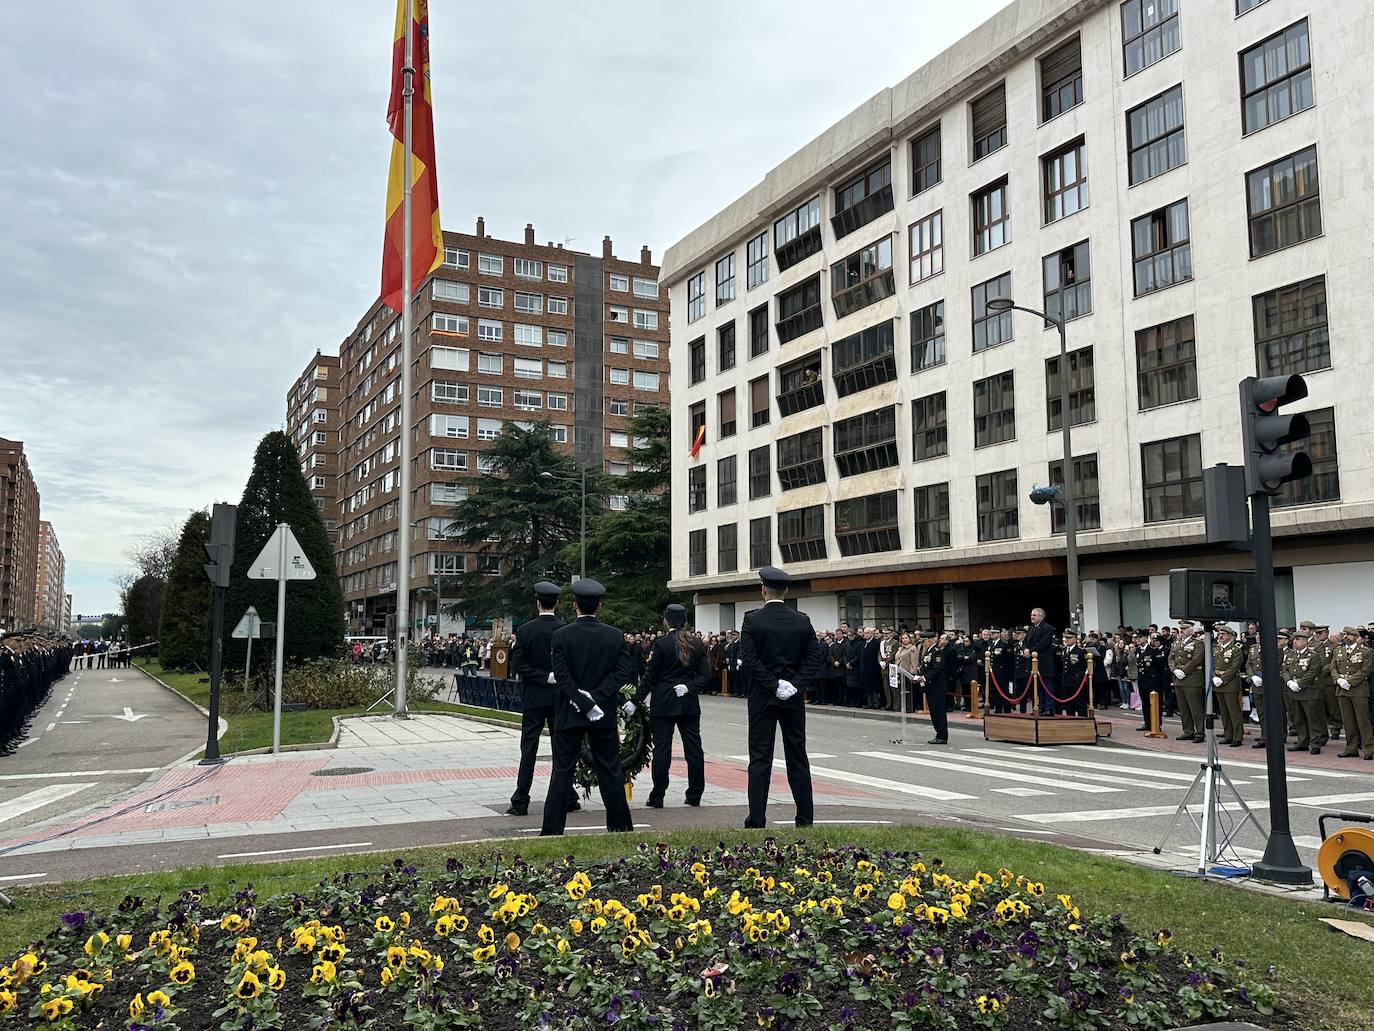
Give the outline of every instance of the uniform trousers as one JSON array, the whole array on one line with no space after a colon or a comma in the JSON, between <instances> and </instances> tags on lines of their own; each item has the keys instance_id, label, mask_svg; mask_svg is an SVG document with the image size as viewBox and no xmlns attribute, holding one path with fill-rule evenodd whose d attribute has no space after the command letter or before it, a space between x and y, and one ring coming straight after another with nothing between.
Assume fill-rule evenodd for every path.
<instances>
[{"instance_id":1,"label":"uniform trousers","mask_svg":"<svg viewBox=\"0 0 1374 1031\"><path fill-rule=\"evenodd\" d=\"M928 705L933 730L937 739L948 740L948 729L947 686L942 682L927 680L925 686L925 695Z\"/></svg>"},{"instance_id":2,"label":"uniform trousers","mask_svg":"<svg viewBox=\"0 0 1374 1031\"><path fill-rule=\"evenodd\" d=\"M557 730L552 735L553 757L552 776L544 808L541 836L564 834L568 800L573 787L574 772L580 757L584 738L588 747L606 814L607 831L633 831L633 824L625 794L625 784L619 753L617 724L611 716L603 716L604 729L598 726Z\"/></svg>"},{"instance_id":3,"label":"uniform trousers","mask_svg":"<svg viewBox=\"0 0 1374 1031\"><path fill-rule=\"evenodd\" d=\"M511 798L511 807L518 809L528 809L540 738L547 723L552 741L554 734L553 725L554 705L527 706L522 713L520 752L520 760L515 791ZM570 780L568 794L569 803L576 801L576 790Z\"/></svg>"},{"instance_id":4,"label":"uniform trousers","mask_svg":"<svg viewBox=\"0 0 1374 1031\"><path fill-rule=\"evenodd\" d=\"M691 805L698 804L704 791L704 753L700 731L700 714L653 717L651 723L653 748L651 764L652 788L648 801L661 803L668 787L674 729L676 728L681 738L687 770L686 802Z\"/></svg>"},{"instance_id":5,"label":"uniform trousers","mask_svg":"<svg viewBox=\"0 0 1374 1031\"><path fill-rule=\"evenodd\" d=\"M1343 711L1338 700L1339 696L1343 693L1334 682L1326 682L1321 685L1320 690L1329 736L1333 738L1339 737L1344 726Z\"/></svg>"},{"instance_id":6,"label":"uniform trousers","mask_svg":"<svg viewBox=\"0 0 1374 1031\"><path fill-rule=\"evenodd\" d=\"M1342 690L1339 694L1338 703L1346 735L1346 743L1344 751L1351 754L1362 751L1365 756L1374 755L1374 730L1371 726L1368 699L1362 695L1352 696L1351 692Z\"/></svg>"},{"instance_id":7,"label":"uniform trousers","mask_svg":"<svg viewBox=\"0 0 1374 1031\"><path fill-rule=\"evenodd\" d=\"M1244 725L1241 707L1239 690L1223 690L1217 689L1213 693L1222 718L1224 743L1242 743L1244 736Z\"/></svg>"},{"instance_id":8,"label":"uniform trousers","mask_svg":"<svg viewBox=\"0 0 1374 1031\"><path fill-rule=\"evenodd\" d=\"M749 752L748 785L749 816L746 826L763 827L766 822L766 813L773 769L773 759L776 731L781 730L787 777L796 809L796 825L810 826L814 818L813 797L809 763L805 746L805 709L796 707L762 706L749 712L748 738Z\"/></svg>"},{"instance_id":9,"label":"uniform trousers","mask_svg":"<svg viewBox=\"0 0 1374 1031\"><path fill-rule=\"evenodd\" d=\"M1197 737L1204 733L1205 725L1203 690L1201 685L1192 686L1180 684L1175 689L1184 734Z\"/></svg>"},{"instance_id":10,"label":"uniform trousers","mask_svg":"<svg viewBox=\"0 0 1374 1031\"><path fill-rule=\"evenodd\" d=\"M1326 725L1324 708L1318 691L1312 690L1309 697L1295 693L1289 690L1294 726L1295 746L1305 748L1320 747L1326 739Z\"/></svg>"}]
</instances>

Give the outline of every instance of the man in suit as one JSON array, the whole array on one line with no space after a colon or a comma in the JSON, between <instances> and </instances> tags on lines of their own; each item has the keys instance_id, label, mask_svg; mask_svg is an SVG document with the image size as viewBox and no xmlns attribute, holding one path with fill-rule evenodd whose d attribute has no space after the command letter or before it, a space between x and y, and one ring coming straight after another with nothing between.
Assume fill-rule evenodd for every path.
<instances>
[{"instance_id":1,"label":"man in suit","mask_svg":"<svg viewBox=\"0 0 1374 1031\"><path fill-rule=\"evenodd\" d=\"M632 666L623 631L599 621L596 616L606 589L593 579L580 579L572 587L577 620L554 630L551 657L558 693L555 703L553 743L553 772L545 805L541 836L564 834L567 799L585 738L605 809L607 831L632 831L633 824L626 798L616 715L618 709L632 715L636 708L632 700L621 701L620 689L630 681Z\"/></svg>"},{"instance_id":2,"label":"man in suit","mask_svg":"<svg viewBox=\"0 0 1374 1031\"><path fill-rule=\"evenodd\" d=\"M1059 641L1056 629L1046 621L1044 609L1036 607L1031 613L1031 622L1024 638L1022 655L1026 658L1038 657L1038 673L1044 684L1056 684L1058 675L1057 654ZM1042 715L1049 715L1053 710L1053 702L1046 691L1040 690L1040 706Z\"/></svg>"},{"instance_id":3,"label":"man in suit","mask_svg":"<svg viewBox=\"0 0 1374 1031\"><path fill-rule=\"evenodd\" d=\"M803 828L813 823L813 801L809 762L806 753L804 691L819 669L819 650L809 617L783 604L792 577L778 567L766 566L759 571L764 606L745 615L741 632L741 657L748 682L749 756L748 781L749 814L745 828L765 827L776 730L781 728L787 776L796 808L795 825Z\"/></svg>"},{"instance_id":4,"label":"man in suit","mask_svg":"<svg viewBox=\"0 0 1374 1031\"><path fill-rule=\"evenodd\" d=\"M705 787L704 754L701 740L699 695L709 681L708 661L704 644L685 629L686 608L679 604L669 604L664 611L664 621L673 630L653 640L641 682L633 701L641 705L646 696L651 698L652 760L652 790L645 804L650 808L661 809L669 780L674 730L680 734L688 776L685 801L688 806L698 806Z\"/></svg>"},{"instance_id":5,"label":"man in suit","mask_svg":"<svg viewBox=\"0 0 1374 1031\"><path fill-rule=\"evenodd\" d=\"M506 815L526 817L539 743L546 724L552 738L554 727L555 699L557 692L552 666L552 639L554 632L565 624L554 612L562 590L555 583L545 580L534 584L537 615L518 629L510 659L511 670L521 681L522 714L519 769L516 788ZM570 783L567 812L580 811L575 788Z\"/></svg>"}]
</instances>

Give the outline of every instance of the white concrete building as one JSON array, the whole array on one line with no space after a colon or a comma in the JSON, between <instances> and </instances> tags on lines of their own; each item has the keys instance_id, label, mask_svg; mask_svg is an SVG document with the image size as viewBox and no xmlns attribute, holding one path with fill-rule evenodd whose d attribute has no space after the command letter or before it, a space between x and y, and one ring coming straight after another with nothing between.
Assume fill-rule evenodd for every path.
<instances>
[{"instance_id":1,"label":"white concrete building","mask_svg":"<svg viewBox=\"0 0 1374 1031\"><path fill-rule=\"evenodd\" d=\"M1005 295L1032 309L1067 311L1086 625L1106 628L1168 619L1168 569L1243 566L1249 558L1203 545L1202 468L1242 460L1237 384L1244 376L1299 372L1307 376L1315 478L1289 490L1274 513L1281 622L1307 617L1336 624L1374 618L1374 441L1360 369L1374 357L1374 180L1374 82L1361 64L1374 45L1374 5L1284 0L1019 0L908 78L868 100L667 251L662 272L672 305L674 589L695 591L699 629L730 628L757 602L755 568L773 561L801 579L796 600L822 629L842 620L967 627L1022 621L1034 603L1065 625L1064 544L1049 510L1026 499L1061 459L1057 334L1027 313L988 313L984 300Z\"/></svg>"}]
</instances>

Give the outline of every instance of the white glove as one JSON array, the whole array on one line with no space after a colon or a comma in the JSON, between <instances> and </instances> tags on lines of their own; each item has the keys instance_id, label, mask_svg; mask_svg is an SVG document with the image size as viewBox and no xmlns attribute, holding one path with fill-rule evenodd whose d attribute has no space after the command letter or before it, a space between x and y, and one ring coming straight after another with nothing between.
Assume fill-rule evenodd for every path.
<instances>
[{"instance_id":1,"label":"white glove","mask_svg":"<svg viewBox=\"0 0 1374 1031\"><path fill-rule=\"evenodd\" d=\"M1290 690L1296 693L1301 691L1301 688L1297 681L1291 680L1286 683Z\"/></svg>"},{"instance_id":2,"label":"white glove","mask_svg":"<svg viewBox=\"0 0 1374 1031\"><path fill-rule=\"evenodd\" d=\"M1350 690L1351 685L1347 679L1342 677L1343 678L1338 678L1337 683L1342 690Z\"/></svg>"},{"instance_id":3,"label":"white glove","mask_svg":"<svg viewBox=\"0 0 1374 1031\"><path fill-rule=\"evenodd\" d=\"M547 677L546 683L551 685L556 683L556 679L554 673L550 672Z\"/></svg>"},{"instance_id":4,"label":"white glove","mask_svg":"<svg viewBox=\"0 0 1374 1031\"><path fill-rule=\"evenodd\" d=\"M1176 669L1172 672L1176 680L1181 680L1185 678L1185 672L1181 669Z\"/></svg>"},{"instance_id":5,"label":"white glove","mask_svg":"<svg viewBox=\"0 0 1374 1031\"><path fill-rule=\"evenodd\" d=\"M1217 676L1212 676L1212 682L1215 687L1220 687L1223 682L1221 677Z\"/></svg>"},{"instance_id":6,"label":"white glove","mask_svg":"<svg viewBox=\"0 0 1374 1031\"><path fill-rule=\"evenodd\" d=\"M742 659L737 659L734 667L738 670L742 668Z\"/></svg>"},{"instance_id":7,"label":"white glove","mask_svg":"<svg viewBox=\"0 0 1374 1031\"><path fill-rule=\"evenodd\" d=\"M797 694L797 690L793 684L789 681L780 679L774 695L780 700L785 701Z\"/></svg>"},{"instance_id":8,"label":"white glove","mask_svg":"<svg viewBox=\"0 0 1374 1031\"><path fill-rule=\"evenodd\" d=\"M605 717L604 711L598 706L594 704L586 715L589 721L594 722L598 722Z\"/></svg>"},{"instance_id":9,"label":"white glove","mask_svg":"<svg viewBox=\"0 0 1374 1031\"><path fill-rule=\"evenodd\" d=\"M684 684L676 684L673 689L677 697L680 698L685 697L688 692L688 687Z\"/></svg>"},{"instance_id":10,"label":"white glove","mask_svg":"<svg viewBox=\"0 0 1374 1031\"><path fill-rule=\"evenodd\" d=\"M1262 677L1257 674L1250 677L1252 684L1256 687L1262 687L1263 685Z\"/></svg>"},{"instance_id":11,"label":"white glove","mask_svg":"<svg viewBox=\"0 0 1374 1031\"><path fill-rule=\"evenodd\" d=\"M632 700L626 700L621 707L621 711L625 716L629 717L633 716L637 708L635 704Z\"/></svg>"}]
</instances>

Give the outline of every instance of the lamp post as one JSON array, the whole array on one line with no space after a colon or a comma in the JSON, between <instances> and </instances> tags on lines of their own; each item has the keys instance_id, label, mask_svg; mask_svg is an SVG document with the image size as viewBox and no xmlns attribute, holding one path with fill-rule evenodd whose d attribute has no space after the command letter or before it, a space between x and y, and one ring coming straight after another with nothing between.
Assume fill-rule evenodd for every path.
<instances>
[{"instance_id":1,"label":"lamp post","mask_svg":"<svg viewBox=\"0 0 1374 1031\"><path fill-rule=\"evenodd\" d=\"M1062 314L1056 317L1041 311L1017 305L1011 298L996 298L986 301L989 311L1022 311L1036 316L1057 329L1060 349L1060 396L1063 445L1063 485L1062 498L1064 509L1068 598L1073 629L1081 633L1082 613L1081 590L1078 571L1076 494L1074 480L1070 406L1069 373L1065 322Z\"/></svg>"},{"instance_id":2,"label":"lamp post","mask_svg":"<svg viewBox=\"0 0 1374 1031\"><path fill-rule=\"evenodd\" d=\"M586 513L587 491L587 466L580 466L581 503L580 522L580 570L579 579L586 579ZM570 483L575 481L569 477L559 477L548 471L539 473L540 478L558 482Z\"/></svg>"}]
</instances>

